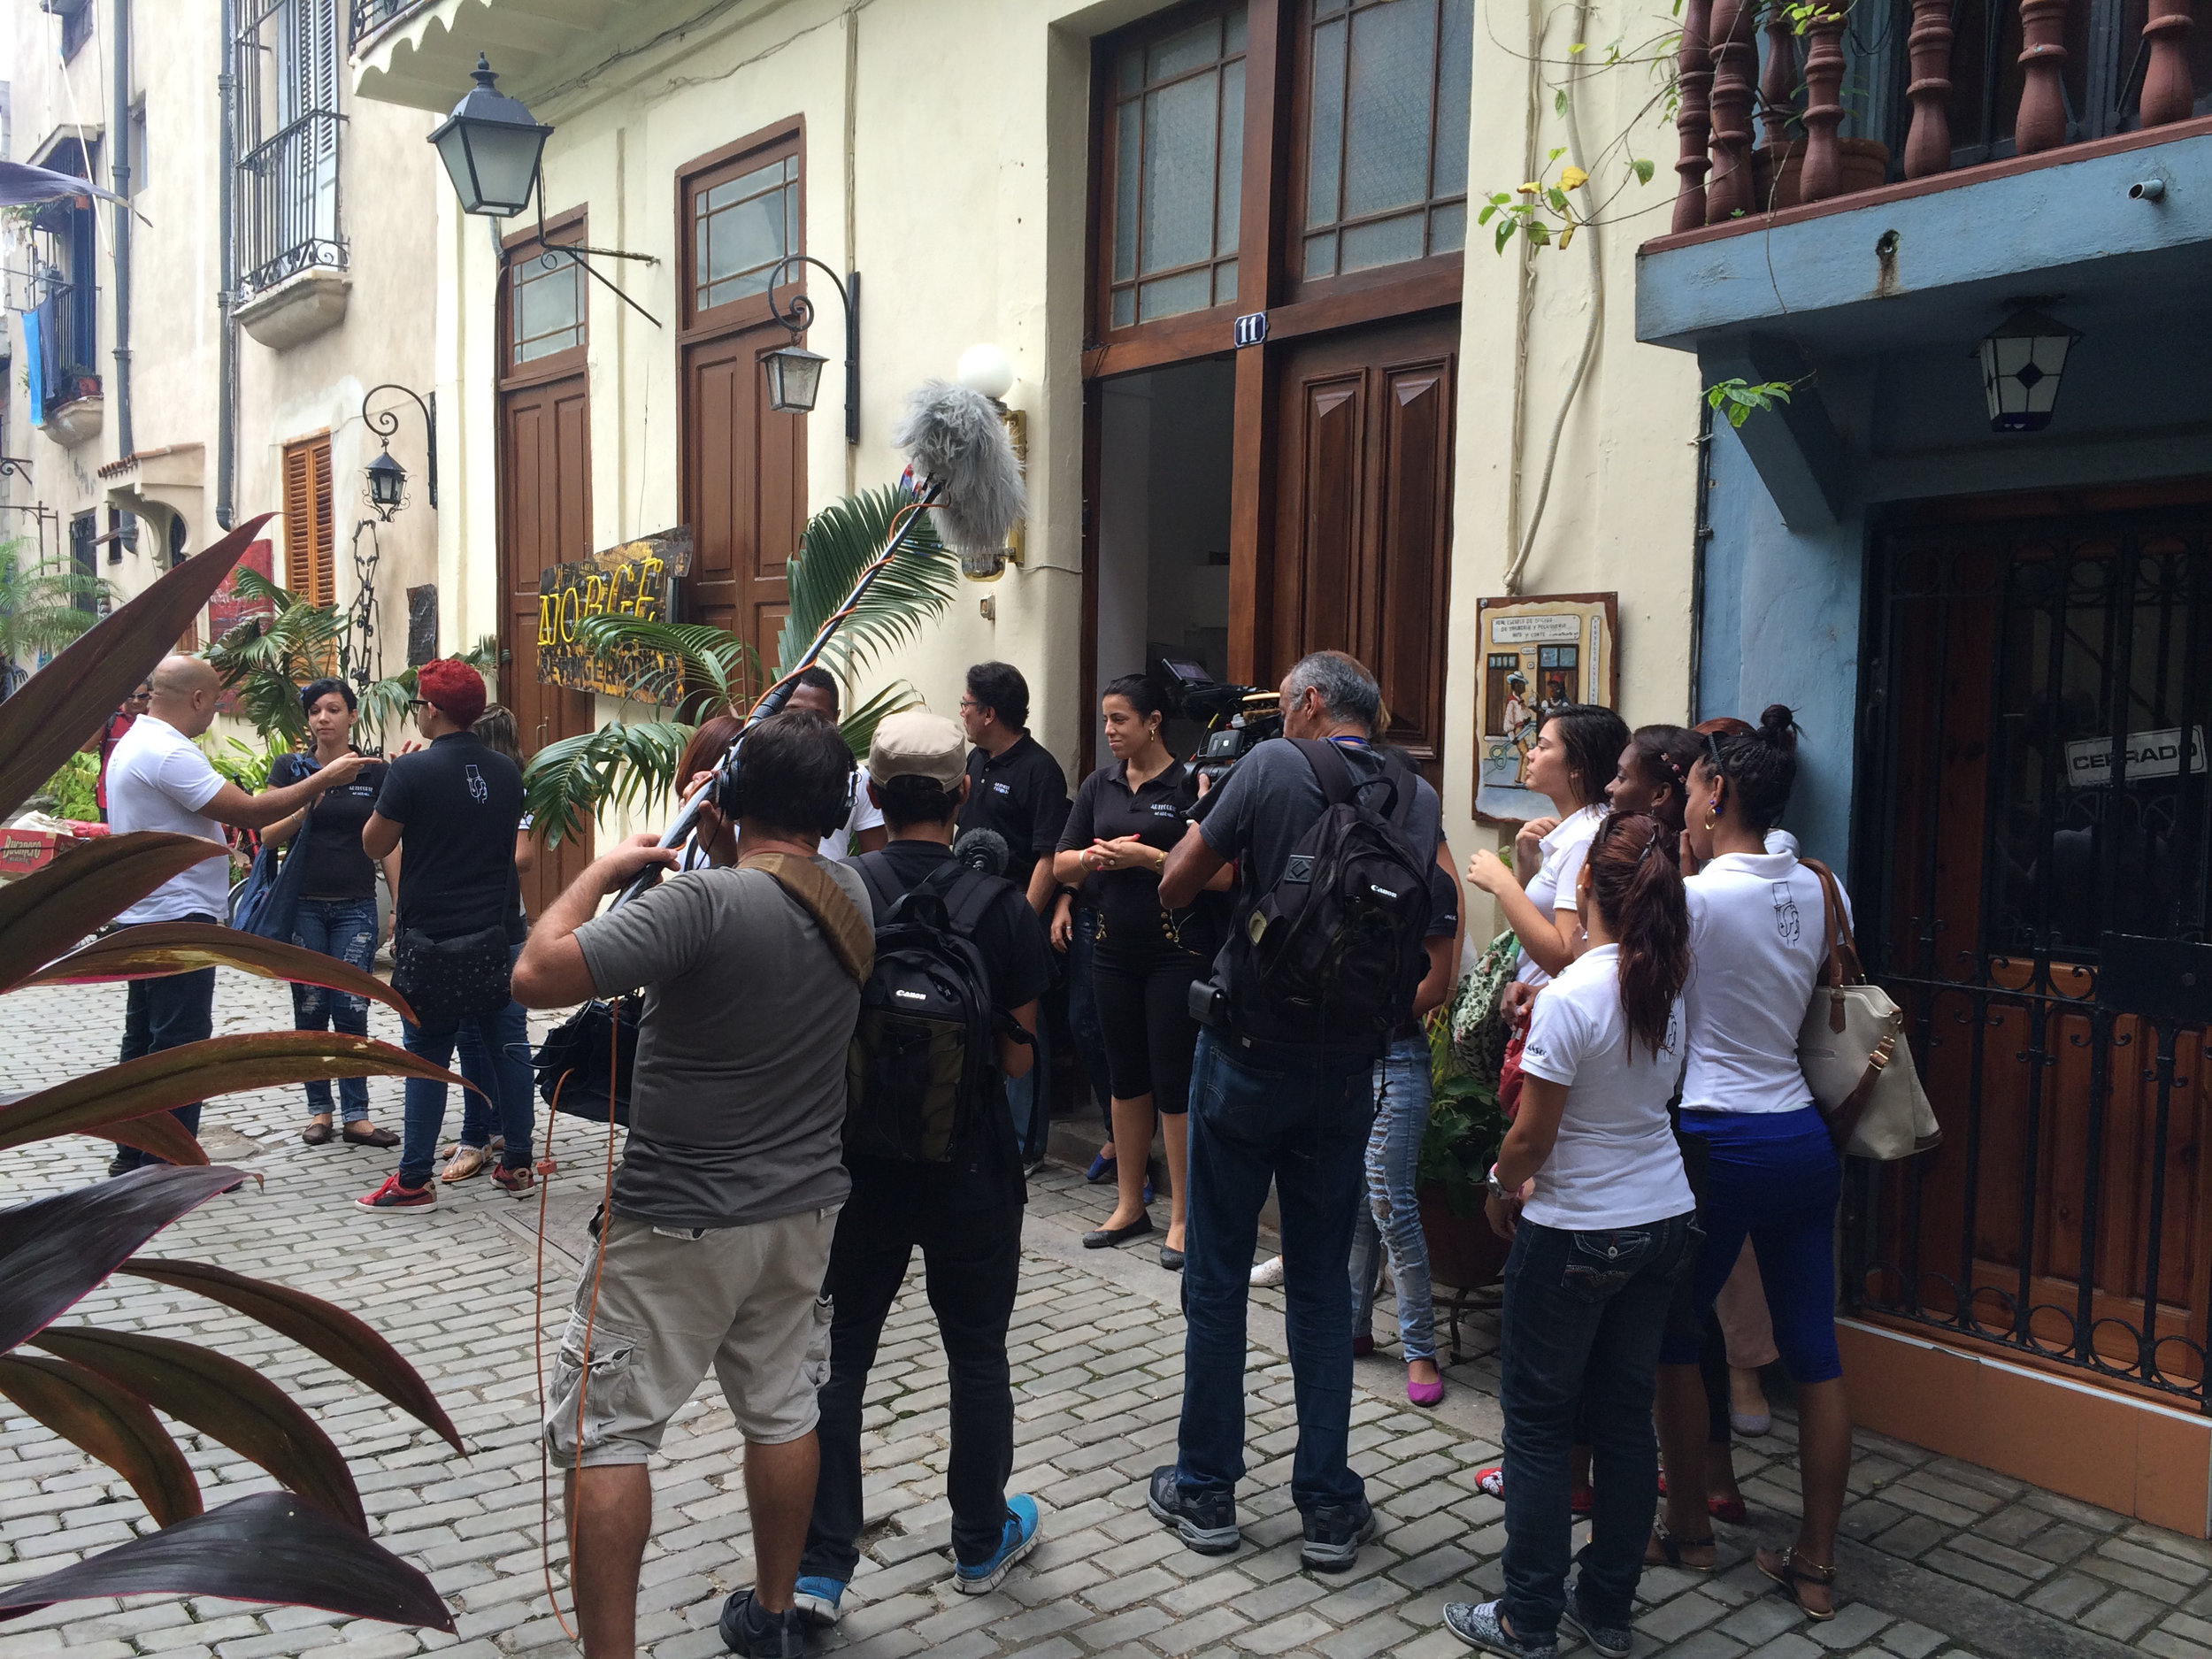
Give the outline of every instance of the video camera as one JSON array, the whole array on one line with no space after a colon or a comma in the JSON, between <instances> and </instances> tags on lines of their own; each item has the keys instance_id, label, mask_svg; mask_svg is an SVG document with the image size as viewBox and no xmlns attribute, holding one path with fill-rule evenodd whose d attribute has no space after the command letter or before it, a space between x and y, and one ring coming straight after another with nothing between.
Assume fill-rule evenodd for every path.
<instances>
[{"instance_id":1,"label":"video camera","mask_svg":"<svg viewBox=\"0 0 2212 1659\"><path fill-rule=\"evenodd\" d=\"M1283 720L1276 691L1213 681L1201 664L1164 657L1157 664L1156 678L1167 690L1177 715L1204 726L1204 739L1189 761L1194 772L1208 780L1208 790L1191 816L1201 818L1234 765L1258 743L1283 734Z\"/></svg>"}]
</instances>

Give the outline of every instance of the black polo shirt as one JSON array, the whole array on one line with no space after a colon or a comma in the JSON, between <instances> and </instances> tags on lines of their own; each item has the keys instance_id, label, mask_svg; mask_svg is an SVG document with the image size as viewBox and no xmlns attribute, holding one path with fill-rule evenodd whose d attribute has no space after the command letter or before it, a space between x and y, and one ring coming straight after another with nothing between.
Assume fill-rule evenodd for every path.
<instances>
[{"instance_id":1,"label":"black polo shirt","mask_svg":"<svg viewBox=\"0 0 2212 1659\"><path fill-rule=\"evenodd\" d=\"M989 828L1005 838L1010 854L1005 878L1025 894L1039 856L1048 855L1056 848L1070 808L1064 772L1051 754L1025 733L1003 752L995 757L980 748L971 749L966 765L971 792L959 817L957 829Z\"/></svg>"},{"instance_id":2,"label":"black polo shirt","mask_svg":"<svg viewBox=\"0 0 2212 1659\"><path fill-rule=\"evenodd\" d=\"M374 810L402 827L400 888L396 902L401 926L440 941L503 925L511 944L522 944L526 936L513 855L525 794L519 770L512 762L466 733L447 733L424 749L398 757L390 763Z\"/></svg>"},{"instance_id":3,"label":"black polo shirt","mask_svg":"<svg viewBox=\"0 0 2212 1659\"><path fill-rule=\"evenodd\" d=\"M1194 779L1179 760L1133 791L1127 781L1127 762L1116 760L1093 772L1079 787L1056 847L1060 850L1087 849L1095 841L1136 836L1147 846L1166 852L1181 841L1185 828L1184 814L1196 799ZM1148 869L1087 872L1081 886L1080 902L1095 908L1102 922L1102 938L1133 947L1158 942L1162 935L1162 915L1158 901L1159 876Z\"/></svg>"}]
</instances>

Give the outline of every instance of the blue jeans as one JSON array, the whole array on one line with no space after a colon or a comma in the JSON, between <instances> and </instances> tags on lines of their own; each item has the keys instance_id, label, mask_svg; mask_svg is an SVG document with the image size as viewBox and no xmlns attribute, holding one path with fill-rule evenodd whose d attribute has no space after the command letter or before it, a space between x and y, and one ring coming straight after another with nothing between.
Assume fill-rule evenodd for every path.
<instances>
[{"instance_id":1,"label":"blue jeans","mask_svg":"<svg viewBox=\"0 0 2212 1659\"><path fill-rule=\"evenodd\" d=\"M1384 1249L1387 1251L1397 1295L1398 1322L1404 1360L1435 1359L1436 1347L1430 1272L1415 1188L1421 1146L1426 1128L1431 1099L1431 1055L1425 1036L1398 1039L1371 1072L1378 1110L1366 1148L1366 1204L1356 1216L1349 1263L1354 1334L1371 1333L1371 1317Z\"/></svg>"},{"instance_id":2,"label":"blue jeans","mask_svg":"<svg viewBox=\"0 0 2212 1659\"><path fill-rule=\"evenodd\" d=\"M1691 1212L1647 1225L1609 1231L1571 1232L1521 1220L1504 1272L1501 1334L1506 1521L1504 1614L1517 1638L1533 1646L1553 1641L1564 1601L1573 1521L1569 1509L1569 1457L1579 1408L1593 1445L1595 1501L1591 1542L1581 1554L1577 1601L1590 1624L1627 1627L1651 1523L1658 1458L1652 1418L1656 1363L1677 1279L1686 1267L1697 1237Z\"/></svg>"},{"instance_id":3,"label":"blue jeans","mask_svg":"<svg viewBox=\"0 0 2212 1659\"><path fill-rule=\"evenodd\" d=\"M365 972L372 969L378 941L377 907L373 897L356 899L300 899L295 915L291 943L342 961ZM351 994L295 982L291 987L296 1029L366 1036L368 1001ZM338 1092L346 1125L369 1118L367 1079L350 1078L339 1080ZM317 1079L304 1084L310 1116L326 1118L334 1111L332 1089L329 1081Z\"/></svg>"},{"instance_id":4,"label":"blue jeans","mask_svg":"<svg viewBox=\"0 0 2212 1659\"><path fill-rule=\"evenodd\" d=\"M1083 1070L1110 1140L1112 1135L1110 1073L1102 1025L1096 1003L1093 975L1095 952L1096 910L1090 906L1077 906L1072 912L1071 941L1066 958L1070 1024Z\"/></svg>"},{"instance_id":5,"label":"blue jeans","mask_svg":"<svg viewBox=\"0 0 2212 1659\"><path fill-rule=\"evenodd\" d=\"M1245 1471L1244 1386L1248 1281L1260 1211L1273 1180L1282 1223L1288 1339L1299 1433L1291 1478L1293 1499L1302 1511L1363 1502L1363 1481L1346 1465L1352 1371L1350 1310L1343 1276L1363 1191L1363 1152L1374 1115L1371 1050L1253 1043L1206 1028L1199 1035L1191 1090L1188 1202L1183 1299L1187 1326L1185 1390L1179 1439L1179 1482L1186 1490L1232 1492Z\"/></svg>"},{"instance_id":6,"label":"blue jeans","mask_svg":"<svg viewBox=\"0 0 2212 1659\"><path fill-rule=\"evenodd\" d=\"M127 994L126 1028L119 1056L119 1061L128 1061L210 1038L212 1032L212 1005L217 973L211 967L186 973L129 980ZM132 1147L119 1146L109 1166L110 1175L119 1175L143 1166L161 1164L165 1161ZM188 1133L197 1135L202 1107L197 1102L173 1109L171 1114ZM181 919L212 924L217 918L203 912Z\"/></svg>"},{"instance_id":7,"label":"blue jeans","mask_svg":"<svg viewBox=\"0 0 2212 1659\"><path fill-rule=\"evenodd\" d=\"M491 1087L505 1142L501 1162L504 1169L529 1168L532 1161L534 1102L526 1010L511 999L503 1009L430 1026L403 1025L403 1041L408 1051L442 1067L450 1064L460 1033L465 1029L488 1058ZM403 1136L398 1176L403 1187L418 1188L429 1180L445 1116L447 1086L442 1082L410 1077L405 1083ZM511 950L511 963L521 948Z\"/></svg>"}]
</instances>

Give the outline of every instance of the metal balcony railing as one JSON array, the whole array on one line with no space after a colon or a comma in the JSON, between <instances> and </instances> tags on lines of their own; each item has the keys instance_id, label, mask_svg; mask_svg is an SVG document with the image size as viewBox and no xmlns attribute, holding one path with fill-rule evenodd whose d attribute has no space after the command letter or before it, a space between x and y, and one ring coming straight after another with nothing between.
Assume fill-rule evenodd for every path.
<instances>
[{"instance_id":1,"label":"metal balcony railing","mask_svg":"<svg viewBox=\"0 0 2212 1659\"><path fill-rule=\"evenodd\" d=\"M96 289L89 285L65 285L56 288L35 307L27 322L37 330L41 403L45 409L52 410L98 391Z\"/></svg>"},{"instance_id":2,"label":"metal balcony railing","mask_svg":"<svg viewBox=\"0 0 2212 1659\"><path fill-rule=\"evenodd\" d=\"M351 0L349 40L356 45L367 35L419 6L425 0Z\"/></svg>"},{"instance_id":3,"label":"metal balcony railing","mask_svg":"<svg viewBox=\"0 0 2212 1659\"><path fill-rule=\"evenodd\" d=\"M332 111L310 111L258 145L239 161L240 288L247 294L262 291L310 267L343 268L348 262L340 212L339 162L342 117Z\"/></svg>"}]
</instances>

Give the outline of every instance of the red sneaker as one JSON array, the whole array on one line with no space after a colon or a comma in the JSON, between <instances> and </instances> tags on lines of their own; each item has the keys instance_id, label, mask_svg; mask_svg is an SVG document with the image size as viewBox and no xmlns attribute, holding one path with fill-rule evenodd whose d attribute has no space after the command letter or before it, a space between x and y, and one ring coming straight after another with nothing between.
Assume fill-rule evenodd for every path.
<instances>
[{"instance_id":1,"label":"red sneaker","mask_svg":"<svg viewBox=\"0 0 2212 1659\"><path fill-rule=\"evenodd\" d=\"M534 1184L534 1171L527 1166L511 1168L502 1166L493 1171L493 1179L496 1184L518 1200L524 1198L533 1190Z\"/></svg>"},{"instance_id":2,"label":"red sneaker","mask_svg":"<svg viewBox=\"0 0 2212 1659\"><path fill-rule=\"evenodd\" d=\"M432 1207L435 1202L435 1189L428 1184L419 1188L404 1187L396 1174L388 1178L374 1191L355 1201L357 1207L370 1210L384 1210Z\"/></svg>"}]
</instances>

